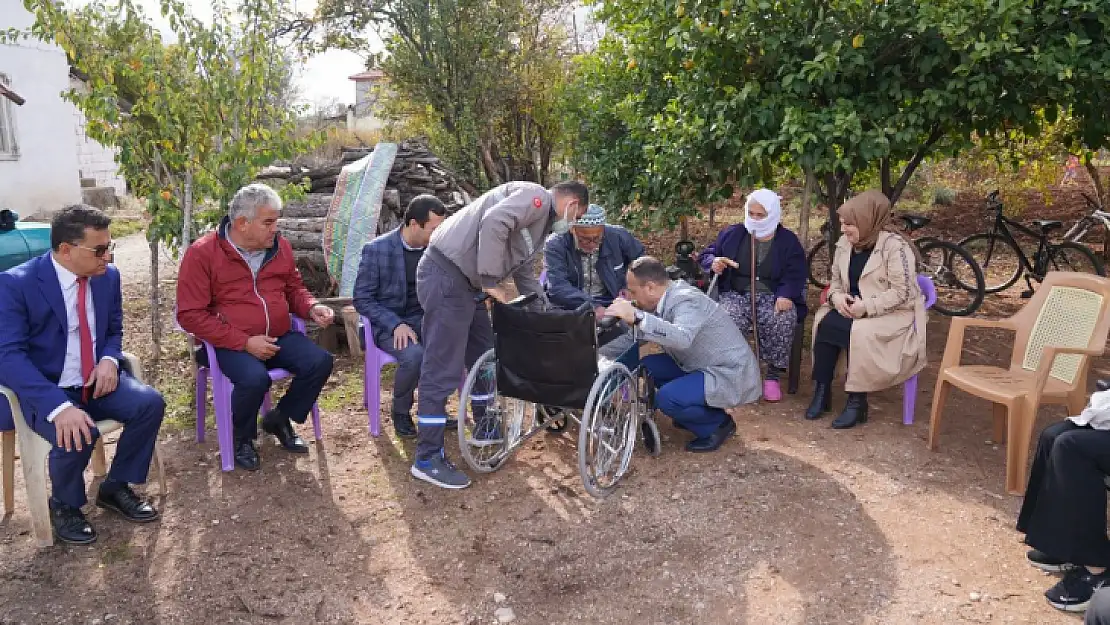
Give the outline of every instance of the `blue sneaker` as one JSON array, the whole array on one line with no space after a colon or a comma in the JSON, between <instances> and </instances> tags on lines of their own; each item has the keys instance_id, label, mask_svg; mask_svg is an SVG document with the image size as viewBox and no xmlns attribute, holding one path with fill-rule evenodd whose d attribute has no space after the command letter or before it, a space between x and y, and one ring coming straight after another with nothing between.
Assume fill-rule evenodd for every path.
<instances>
[{"instance_id":1,"label":"blue sneaker","mask_svg":"<svg viewBox=\"0 0 1110 625\"><path fill-rule=\"evenodd\" d=\"M455 466L442 454L427 460L416 460L412 466L410 472L415 477L444 489L462 489L468 487L471 483L469 477Z\"/></svg>"}]
</instances>

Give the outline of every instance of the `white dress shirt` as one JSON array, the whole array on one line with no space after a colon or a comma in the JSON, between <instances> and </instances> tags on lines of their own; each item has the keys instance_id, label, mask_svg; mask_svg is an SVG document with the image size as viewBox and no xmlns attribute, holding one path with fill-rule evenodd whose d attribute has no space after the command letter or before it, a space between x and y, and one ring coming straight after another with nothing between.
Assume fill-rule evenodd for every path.
<instances>
[{"instance_id":1,"label":"white dress shirt","mask_svg":"<svg viewBox=\"0 0 1110 625\"><path fill-rule=\"evenodd\" d=\"M51 259L60 285L67 317L67 340L64 364L58 383L58 387L67 388L83 385L85 381L82 374L79 321L77 305L79 288L76 275L61 265L51 253ZM86 299L84 303L92 341L94 357L96 352L96 324L93 300L90 283L86 290ZM72 404L67 401L55 408L47 417L47 422L52 422L57 415ZM117 360L106 355L105 358L110 360L118 366Z\"/></svg>"}]
</instances>

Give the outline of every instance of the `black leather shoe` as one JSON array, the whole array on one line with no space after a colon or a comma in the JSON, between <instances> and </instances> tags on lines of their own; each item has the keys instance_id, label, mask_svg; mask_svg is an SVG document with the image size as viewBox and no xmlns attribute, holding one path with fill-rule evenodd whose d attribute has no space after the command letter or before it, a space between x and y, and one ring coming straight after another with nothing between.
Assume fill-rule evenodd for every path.
<instances>
[{"instance_id":1,"label":"black leather shoe","mask_svg":"<svg viewBox=\"0 0 1110 625\"><path fill-rule=\"evenodd\" d=\"M1110 380L1104 379L1096 380L1096 389L1101 392L1102 391L1110 390Z\"/></svg>"},{"instance_id":2,"label":"black leather shoe","mask_svg":"<svg viewBox=\"0 0 1110 625\"><path fill-rule=\"evenodd\" d=\"M263 417L262 424L263 431L276 437L281 447L287 451L299 454L307 454L309 450L307 445L301 437L297 435L288 418L283 417L276 409L270 411Z\"/></svg>"},{"instance_id":3,"label":"black leather shoe","mask_svg":"<svg viewBox=\"0 0 1110 625\"><path fill-rule=\"evenodd\" d=\"M251 471L257 471L260 467L259 457L253 440L243 440L235 443L235 452L234 456L235 464L241 468Z\"/></svg>"},{"instance_id":4,"label":"black leather shoe","mask_svg":"<svg viewBox=\"0 0 1110 625\"><path fill-rule=\"evenodd\" d=\"M395 414L393 417L393 425L396 436L401 439L409 439L416 438L417 434L417 430L411 417L406 414Z\"/></svg>"},{"instance_id":5,"label":"black leather shoe","mask_svg":"<svg viewBox=\"0 0 1110 625\"><path fill-rule=\"evenodd\" d=\"M114 511L133 523L148 523L159 519L159 514L150 503L142 499L127 485L123 485L106 492L104 488L99 489L96 501L97 507Z\"/></svg>"},{"instance_id":6,"label":"black leather shoe","mask_svg":"<svg viewBox=\"0 0 1110 625\"><path fill-rule=\"evenodd\" d=\"M815 420L820 418L824 412L828 412L831 408L831 386L826 383L816 383L814 389L813 397L810 404L805 413L805 419L810 420Z\"/></svg>"},{"instance_id":7,"label":"black leather shoe","mask_svg":"<svg viewBox=\"0 0 1110 625\"><path fill-rule=\"evenodd\" d=\"M868 410L867 397L866 393L849 393L847 402L845 408L837 418L833 421L831 425L833 429L847 429L866 422L868 417Z\"/></svg>"},{"instance_id":8,"label":"black leather shoe","mask_svg":"<svg viewBox=\"0 0 1110 625\"><path fill-rule=\"evenodd\" d=\"M695 439L686 445L686 450L695 453L705 453L715 451L721 447L727 439L735 433L736 429L735 423L730 416L727 421L709 436Z\"/></svg>"},{"instance_id":9,"label":"black leather shoe","mask_svg":"<svg viewBox=\"0 0 1110 625\"><path fill-rule=\"evenodd\" d=\"M51 519L54 537L61 542L76 545L86 545L95 542L97 538L97 534L80 509L53 501L50 502Z\"/></svg>"}]
</instances>

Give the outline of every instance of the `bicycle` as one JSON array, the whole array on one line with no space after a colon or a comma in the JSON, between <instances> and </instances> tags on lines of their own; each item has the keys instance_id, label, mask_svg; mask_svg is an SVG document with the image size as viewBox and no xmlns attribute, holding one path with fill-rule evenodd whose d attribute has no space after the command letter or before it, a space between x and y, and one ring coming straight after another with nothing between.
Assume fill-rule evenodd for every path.
<instances>
[{"instance_id":1,"label":"bicycle","mask_svg":"<svg viewBox=\"0 0 1110 625\"><path fill-rule=\"evenodd\" d=\"M987 210L994 212L989 231L971 235L959 242L977 261L986 279L986 293L997 293L1011 287L1024 275L1028 288L1021 296L1025 298L1031 297L1033 290L1032 280L1043 281L1045 274L1051 270L1084 272L1105 276L1104 265L1089 248L1072 241L1053 243L1049 240L1049 233L1062 227L1062 222L1057 220L1034 220L1030 222L1039 232L1003 215L1003 206L997 190L988 195L986 200ZM1011 229L1037 241L1037 248L1031 261L1016 240Z\"/></svg>"},{"instance_id":2,"label":"bicycle","mask_svg":"<svg viewBox=\"0 0 1110 625\"><path fill-rule=\"evenodd\" d=\"M1110 212L1105 211L1102 204L1084 192L1080 193L1092 210L1091 214L1087 215L1076 222L1061 238L1065 241L1080 243L1089 234L1092 229L1096 227L1101 223L1106 230L1110 233Z\"/></svg>"},{"instance_id":3,"label":"bicycle","mask_svg":"<svg viewBox=\"0 0 1110 625\"><path fill-rule=\"evenodd\" d=\"M912 240L921 258L917 266L917 273L928 276L936 288L937 299L932 309L947 316L968 316L977 311L985 297L985 279L982 271L970 253L959 245L929 236L922 236ZM835 243L831 241L831 229L827 221L821 228L822 238L807 252L807 262L810 282L822 289L828 286L831 275L831 255L829 251ZM913 214L903 214L895 217L902 221L906 231L910 233L926 226L932 220L928 216Z\"/></svg>"}]
</instances>

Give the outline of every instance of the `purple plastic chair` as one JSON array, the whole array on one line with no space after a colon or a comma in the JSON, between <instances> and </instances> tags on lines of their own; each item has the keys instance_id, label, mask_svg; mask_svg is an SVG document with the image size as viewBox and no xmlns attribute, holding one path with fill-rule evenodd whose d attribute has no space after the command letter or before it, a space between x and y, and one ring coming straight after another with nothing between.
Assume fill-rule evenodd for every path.
<instances>
[{"instance_id":1,"label":"purple plastic chair","mask_svg":"<svg viewBox=\"0 0 1110 625\"><path fill-rule=\"evenodd\" d=\"M198 366L196 384L196 410L197 414L196 437L197 442L204 442L207 416L207 382L211 377L213 402L222 470L226 472L234 469L233 431L231 412L231 396L233 385L220 370L214 347L207 342L203 342L208 358L208 366ZM322 435L318 405L314 403L312 410L312 417L315 440L322 441ZM273 382L292 377L291 373L283 369L271 369L268 374ZM305 322L292 314L292 330L305 334ZM263 400L262 413L270 410L272 403L271 393L267 392Z\"/></svg>"},{"instance_id":2,"label":"purple plastic chair","mask_svg":"<svg viewBox=\"0 0 1110 625\"><path fill-rule=\"evenodd\" d=\"M374 341L371 323L367 317L360 315L364 345L364 405L368 413L368 426L370 435L376 437L380 435L381 383L381 368L388 364L396 363L395 359L387 353L379 349ZM466 379L465 369L459 386L460 394Z\"/></svg>"},{"instance_id":3,"label":"purple plastic chair","mask_svg":"<svg viewBox=\"0 0 1110 625\"><path fill-rule=\"evenodd\" d=\"M904 382L903 413L903 421L904 425L912 425L914 421L915 406L918 382L918 375L916 374ZM929 277L922 275L918 275L917 278L918 285L925 299L924 303L926 310L930 309L934 304L936 300L936 293L934 284Z\"/></svg>"},{"instance_id":4,"label":"purple plastic chair","mask_svg":"<svg viewBox=\"0 0 1110 625\"><path fill-rule=\"evenodd\" d=\"M386 364L395 363L395 359L387 353L379 349L374 342L370 320L364 316L360 316L364 345L365 364L364 369L364 404L368 413L368 425L370 435L376 437L380 435L381 370Z\"/></svg>"}]
</instances>

